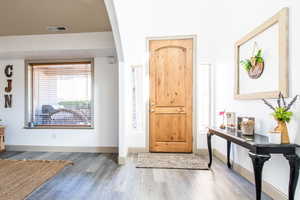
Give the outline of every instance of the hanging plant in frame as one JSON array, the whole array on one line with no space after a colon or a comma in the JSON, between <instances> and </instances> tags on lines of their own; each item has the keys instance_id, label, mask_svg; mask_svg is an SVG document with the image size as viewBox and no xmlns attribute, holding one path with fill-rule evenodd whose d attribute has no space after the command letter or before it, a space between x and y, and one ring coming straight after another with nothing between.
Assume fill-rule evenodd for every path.
<instances>
[{"instance_id":1,"label":"hanging plant in frame","mask_svg":"<svg viewBox=\"0 0 300 200\"><path fill-rule=\"evenodd\" d=\"M234 98L238 100L263 99L261 98L268 99L277 98L280 91L285 98L289 96L288 91L289 79L288 66L289 44L288 40L289 32L288 26L289 14L289 8L282 8L280 11L244 36L235 43L235 58L234 62L235 66L235 77Z\"/></svg>"},{"instance_id":2,"label":"hanging plant in frame","mask_svg":"<svg viewBox=\"0 0 300 200\"><path fill-rule=\"evenodd\" d=\"M264 70L264 59L262 56L262 49L258 49L257 44L255 41L253 48L252 55L249 59L242 60L241 62L240 62L245 70L247 71L248 75L251 79L258 79L262 74Z\"/></svg>"}]
</instances>

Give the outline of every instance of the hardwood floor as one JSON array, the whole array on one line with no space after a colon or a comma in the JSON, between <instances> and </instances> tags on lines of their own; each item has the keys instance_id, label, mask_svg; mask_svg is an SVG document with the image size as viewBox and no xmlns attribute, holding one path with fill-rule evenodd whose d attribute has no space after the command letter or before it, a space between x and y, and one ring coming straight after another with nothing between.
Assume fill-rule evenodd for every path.
<instances>
[{"instance_id":1,"label":"hardwood floor","mask_svg":"<svg viewBox=\"0 0 300 200\"><path fill-rule=\"evenodd\" d=\"M227 168L221 161L215 159L213 165L212 170L191 170L157 169L136 169L133 162L135 156L132 155L129 162L123 166L118 166L116 163L117 155L109 154L87 153L68 153L34 152L5 152L0 154L0 159L30 159L53 160L71 160L76 164L67 167L60 173L39 188L26 199L31 200L178 200L255 200L255 192L254 185ZM262 200L269 200L272 199L263 194Z\"/></svg>"}]
</instances>

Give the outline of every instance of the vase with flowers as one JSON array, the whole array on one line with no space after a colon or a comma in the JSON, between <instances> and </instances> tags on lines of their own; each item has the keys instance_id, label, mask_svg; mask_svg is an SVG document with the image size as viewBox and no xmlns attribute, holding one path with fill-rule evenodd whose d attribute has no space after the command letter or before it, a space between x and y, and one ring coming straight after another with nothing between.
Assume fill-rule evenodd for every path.
<instances>
[{"instance_id":1,"label":"vase with flowers","mask_svg":"<svg viewBox=\"0 0 300 200\"><path fill-rule=\"evenodd\" d=\"M287 124L291 119L292 115L293 117L293 112L290 111L290 110L292 106L296 101L298 97L298 95L295 96L289 104L286 104L286 101L281 92L280 91L277 101L277 106L274 107L273 105L264 99L262 99L267 106L271 108L274 112L273 111L272 115L277 122L277 125L274 131L274 132L281 133L281 143L285 144L289 144L290 142L288 133Z\"/></svg>"},{"instance_id":2,"label":"vase with flowers","mask_svg":"<svg viewBox=\"0 0 300 200\"><path fill-rule=\"evenodd\" d=\"M225 123L224 125L225 121L225 111L226 110L222 111L219 112L219 116L222 116L222 124L220 126L221 129L225 129Z\"/></svg>"}]
</instances>

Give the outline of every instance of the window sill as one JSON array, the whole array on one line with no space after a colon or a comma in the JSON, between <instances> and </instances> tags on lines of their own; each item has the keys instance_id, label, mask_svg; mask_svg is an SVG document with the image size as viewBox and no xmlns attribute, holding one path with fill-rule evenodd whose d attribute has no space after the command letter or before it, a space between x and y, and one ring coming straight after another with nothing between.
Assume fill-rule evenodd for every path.
<instances>
[{"instance_id":1,"label":"window sill","mask_svg":"<svg viewBox=\"0 0 300 200\"><path fill-rule=\"evenodd\" d=\"M38 127L23 127L23 129L78 129L91 130L95 128L93 127L64 127L52 126L48 126L42 127L36 126Z\"/></svg>"}]
</instances>

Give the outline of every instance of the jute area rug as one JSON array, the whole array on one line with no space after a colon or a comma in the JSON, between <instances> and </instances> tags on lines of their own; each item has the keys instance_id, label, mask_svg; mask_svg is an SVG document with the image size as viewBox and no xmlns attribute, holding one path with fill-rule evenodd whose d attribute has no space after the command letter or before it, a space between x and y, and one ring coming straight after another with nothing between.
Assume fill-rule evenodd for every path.
<instances>
[{"instance_id":1,"label":"jute area rug","mask_svg":"<svg viewBox=\"0 0 300 200\"><path fill-rule=\"evenodd\" d=\"M22 200L24 199L37 188L54 176L67 165L72 164L72 162L68 161L52 161L30 160L0 160L0 200Z\"/></svg>"},{"instance_id":2,"label":"jute area rug","mask_svg":"<svg viewBox=\"0 0 300 200\"><path fill-rule=\"evenodd\" d=\"M194 154L188 154L166 153L138 153L137 161L136 166L138 168L155 168L176 169L183 169L204 170L208 170L208 163L199 156Z\"/></svg>"}]
</instances>

